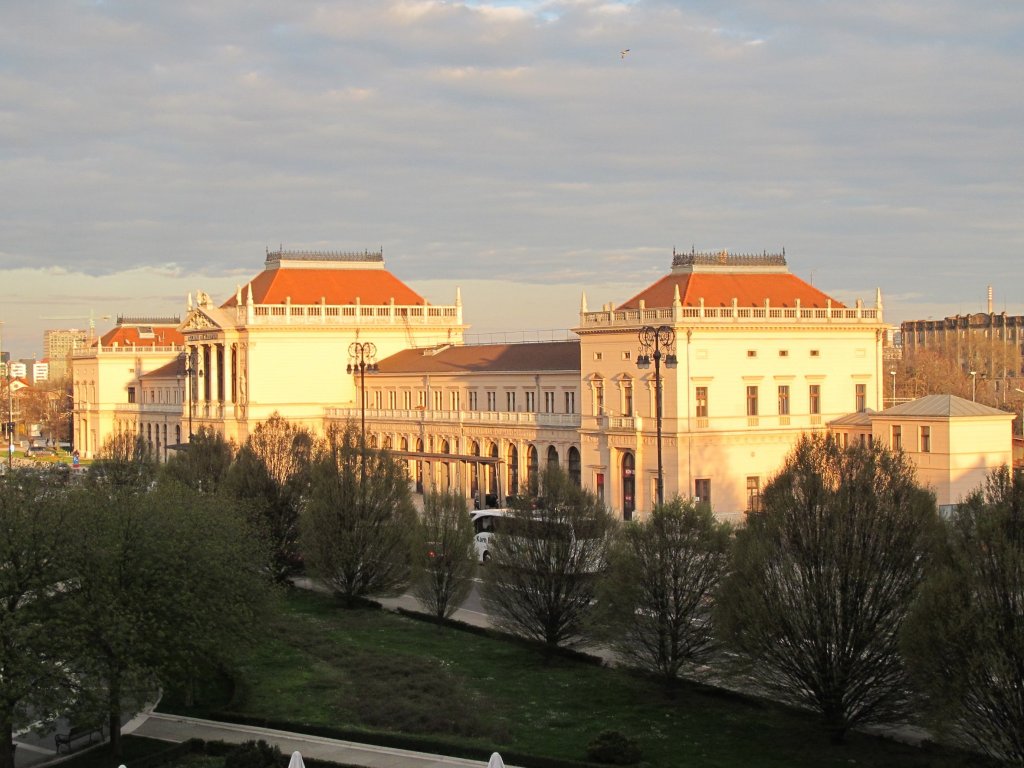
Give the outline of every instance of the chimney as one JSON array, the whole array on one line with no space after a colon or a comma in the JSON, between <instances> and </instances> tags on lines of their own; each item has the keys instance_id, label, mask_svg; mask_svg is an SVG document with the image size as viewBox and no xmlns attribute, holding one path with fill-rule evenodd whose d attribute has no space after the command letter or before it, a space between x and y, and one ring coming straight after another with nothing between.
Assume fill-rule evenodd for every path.
<instances>
[{"instance_id":1,"label":"chimney","mask_svg":"<svg viewBox=\"0 0 1024 768\"><path fill-rule=\"evenodd\" d=\"M987 312L991 315L993 311L993 290L992 285L989 285L987 289Z\"/></svg>"}]
</instances>

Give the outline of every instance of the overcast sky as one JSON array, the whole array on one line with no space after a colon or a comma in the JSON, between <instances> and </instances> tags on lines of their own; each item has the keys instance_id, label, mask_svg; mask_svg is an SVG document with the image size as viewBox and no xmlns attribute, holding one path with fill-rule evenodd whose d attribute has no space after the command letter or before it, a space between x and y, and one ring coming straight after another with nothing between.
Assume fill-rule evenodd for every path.
<instances>
[{"instance_id":1,"label":"overcast sky","mask_svg":"<svg viewBox=\"0 0 1024 768\"><path fill-rule=\"evenodd\" d=\"M89 314L184 313L187 293L202 288L220 301L261 270L266 248L383 249L388 268L434 303L451 303L459 284L473 332L574 326L582 290L593 307L623 300L667 271L673 250L785 251L792 271L845 302L883 290L888 321L984 310L986 285L994 285L996 310L1024 314L1020 275L1024 237L1024 3L952 0L609 2L578 0L531 2L231 0L0 0L0 307L5 347L18 356L40 354L43 327L87 326Z\"/></svg>"}]
</instances>

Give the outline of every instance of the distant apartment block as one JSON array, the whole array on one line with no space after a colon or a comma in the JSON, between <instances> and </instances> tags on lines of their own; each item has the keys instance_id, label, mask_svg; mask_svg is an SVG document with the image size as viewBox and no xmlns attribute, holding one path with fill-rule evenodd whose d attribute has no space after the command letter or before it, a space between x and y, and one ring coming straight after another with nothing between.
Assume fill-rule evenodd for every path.
<instances>
[{"instance_id":1,"label":"distant apartment block","mask_svg":"<svg viewBox=\"0 0 1024 768\"><path fill-rule=\"evenodd\" d=\"M50 377L55 379L62 378L70 372L70 358L73 351L86 347L89 339L89 331L76 329L51 329L44 331L43 346L43 356L50 362Z\"/></svg>"},{"instance_id":2,"label":"distant apartment block","mask_svg":"<svg viewBox=\"0 0 1024 768\"><path fill-rule=\"evenodd\" d=\"M910 360L921 351L935 351L954 359L965 372L975 371L991 380L1014 378L1022 375L1022 356L1024 352L1024 316L993 312L992 286L988 289L987 312L952 316L937 320L924 320L906 321L901 324L901 338L904 358Z\"/></svg>"}]
</instances>

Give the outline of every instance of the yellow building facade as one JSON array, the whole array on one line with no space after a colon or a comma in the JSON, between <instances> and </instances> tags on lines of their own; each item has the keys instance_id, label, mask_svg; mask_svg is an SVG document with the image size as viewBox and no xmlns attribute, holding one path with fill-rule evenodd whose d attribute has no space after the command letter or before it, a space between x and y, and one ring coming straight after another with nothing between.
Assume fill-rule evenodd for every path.
<instances>
[{"instance_id":1,"label":"yellow building facade","mask_svg":"<svg viewBox=\"0 0 1024 768\"><path fill-rule=\"evenodd\" d=\"M844 305L789 272L784 254L674 253L668 273L632 298L593 311L582 298L577 326L565 341L467 346L460 294L451 305L432 305L386 270L381 253L282 252L267 252L263 271L219 305L201 291L189 298L185 320L148 349L112 338L75 358L76 448L90 457L113 430L140 433L161 459L201 427L210 427L238 445L275 412L318 433L348 421L365 428L368 441L405 458L415 490L458 489L479 505L504 503L507 496L526 492L543 467L556 464L600 497L622 519L642 518L658 500L660 463L664 499L679 495L709 502L719 517L738 521L759 503L760 494L801 433L832 428L848 434L891 440L895 408L880 415L887 372L883 357L885 326L880 291L872 304ZM996 412L945 428L935 424L933 450L915 453L922 477L949 504L986 470L1009 458L1010 438L1002 423L1011 416Z\"/></svg>"}]
</instances>

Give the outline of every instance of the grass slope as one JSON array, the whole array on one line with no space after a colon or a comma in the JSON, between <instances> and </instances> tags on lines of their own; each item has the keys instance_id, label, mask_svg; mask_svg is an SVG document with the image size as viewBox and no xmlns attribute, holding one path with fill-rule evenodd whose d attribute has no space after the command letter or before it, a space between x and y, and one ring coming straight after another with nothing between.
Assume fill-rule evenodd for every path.
<instances>
[{"instance_id":1,"label":"grass slope","mask_svg":"<svg viewBox=\"0 0 1024 768\"><path fill-rule=\"evenodd\" d=\"M604 668L564 658L547 659L538 649L519 643L443 627L377 610L344 610L330 597L299 591L288 593L279 613L239 662L233 700L210 699L189 710L192 715L213 716L218 710L294 723L336 727L350 726L437 736L447 741L583 761L587 745L602 729L617 729L638 739L649 766L709 766L760 768L851 766L905 767L983 765L982 761L957 753L926 751L855 733L844 747L831 746L812 715L704 687L683 684L670 696L656 681L622 670ZM171 699L165 706L183 712Z\"/></svg>"}]
</instances>

